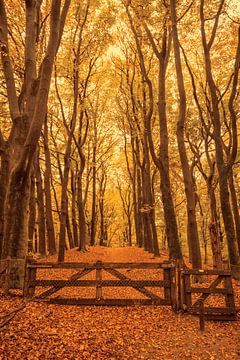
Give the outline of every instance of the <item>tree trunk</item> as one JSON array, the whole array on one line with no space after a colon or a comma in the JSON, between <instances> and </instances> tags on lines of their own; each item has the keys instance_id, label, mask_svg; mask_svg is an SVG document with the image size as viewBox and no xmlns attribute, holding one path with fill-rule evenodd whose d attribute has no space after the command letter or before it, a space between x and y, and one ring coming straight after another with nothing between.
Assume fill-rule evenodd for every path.
<instances>
[{"instance_id":1,"label":"tree trunk","mask_svg":"<svg viewBox=\"0 0 240 360\"><path fill-rule=\"evenodd\" d=\"M0 177L0 260L2 257L2 248L3 244L4 228L4 207L7 190L8 183L9 179L9 162L8 151L5 141L2 145L3 149L0 149L1 160Z\"/></svg>"},{"instance_id":2,"label":"tree trunk","mask_svg":"<svg viewBox=\"0 0 240 360\"><path fill-rule=\"evenodd\" d=\"M231 200L234 218L235 230L238 249L240 255L240 218L239 213L238 202L235 188L233 174L233 170L231 169L229 173L229 185L231 196Z\"/></svg>"},{"instance_id":3,"label":"tree trunk","mask_svg":"<svg viewBox=\"0 0 240 360\"><path fill-rule=\"evenodd\" d=\"M225 164L224 155L223 143L221 131L221 123L219 106L219 102L216 85L213 78L210 54L211 47L215 38L218 23L224 1L222 0L219 6L218 12L215 18L215 21L210 41L207 42L205 30L204 5L204 1L201 0L200 5L201 31L204 54L206 76L210 94L211 104L211 114L213 126L213 135L215 144L216 162L219 175L219 179L220 201L224 225L227 241L230 265L239 265L239 258L235 235L234 222L230 202L228 182L228 175L231 168L231 164ZM237 64L234 75L233 86L237 84L237 77L239 68L239 64ZM237 146L235 134L232 134L234 140L233 142L235 146L235 152ZM233 98L231 99L233 100L235 96L234 92L232 91ZM240 41L238 42L238 49L240 45ZM234 122L232 117L232 127Z\"/></svg>"},{"instance_id":4,"label":"tree trunk","mask_svg":"<svg viewBox=\"0 0 240 360\"><path fill-rule=\"evenodd\" d=\"M45 213L44 198L43 187L41 171L39 161L39 152L37 153L36 168L36 181L37 195L38 215L37 220L38 226L39 232L38 230L39 238L39 252L42 256L46 256L46 242L45 221Z\"/></svg>"},{"instance_id":5,"label":"tree trunk","mask_svg":"<svg viewBox=\"0 0 240 360\"><path fill-rule=\"evenodd\" d=\"M39 77L36 82L36 32L37 28L35 20L35 16L39 10L40 3L34 2L26 2L26 15L25 66L24 83L22 87L23 93L21 94L24 101L17 97L16 89L8 43L8 29L6 12L3 0L0 0L0 24L1 30L0 34L1 54L4 74L6 81L9 104L11 117L14 125L9 140L13 148L13 164L10 174L9 184L6 196L4 213L5 219L4 229L3 250L4 257L9 256L16 258L25 258L27 251L28 233L28 213L30 190L30 177L32 166L35 156L35 152L41 133L43 122L46 115L48 98L54 59L59 45L62 33L61 29L64 25L70 2L66 0L61 12L61 0L52 1L51 11L50 32L46 53L40 66ZM21 136L21 142L14 142L17 136ZM16 131L20 128L20 132Z\"/></svg>"},{"instance_id":6,"label":"tree trunk","mask_svg":"<svg viewBox=\"0 0 240 360\"><path fill-rule=\"evenodd\" d=\"M159 157L156 153L152 139L151 128L151 124L147 124L150 149L153 160L159 171L160 175L160 186L164 216L166 227L166 234L169 251L169 257L172 259L182 259L182 252L179 239L176 216L173 202L169 171L169 153L168 149L169 143L166 107L166 74L170 51L171 45L171 36L167 36L167 29L165 29L162 38L162 47L160 52L155 44L155 40L146 24L145 29L149 38L150 42L159 62L158 85L158 107L159 129L160 146L159 147Z\"/></svg>"},{"instance_id":7,"label":"tree trunk","mask_svg":"<svg viewBox=\"0 0 240 360\"><path fill-rule=\"evenodd\" d=\"M61 198L61 202L60 223L60 228L59 241L58 262L62 262L64 261L66 242L66 230L68 211L68 200L67 196L68 180L70 165L70 164L71 143L68 139L68 143L66 152L64 158L64 172L62 181Z\"/></svg>"},{"instance_id":8,"label":"tree trunk","mask_svg":"<svg viewBox=\"0 0 240 360\"><path fill-rule=\"evenodd\" d=\"M174 52L179 96L180 97L178 121L177 126L177 137L179 153L181 162L185 188L185 191L187 203L188 241L191 250L192 264L193 268L202 269L202 264L201 255L199 241L196 217L195 208L196 204L194 184L193 183L189 165L185 146L184 131L185 122L186 116L186 95L183 77L182 67L180 55L180 49L178 37L177 23L176 12L176 0L170 0L171 8L172 30L173 38Z\"/></svg>"},{"instance_id":9,"label":"tree trunk","mask_svg":"<svg viewBox=\"0 0 240 360\"><path fill-rule=\"evenodd\" d=\"M28 252L33 253L34 249L34 237L35 233L36 217L36 207L35 188L35 175L34 172L31 176L31 186L30 193L29 212L28 232Z\"/></svg>"},{"instance_id":10,"label":"tree trunk","mask_svg":"<svg viewBox=\"0 0 240 360\"><path fill-rule=\"evenodd\" d=\"M208 194L210 202L211 216L211 218L208 226L209 228L211 244L213 263L213 267L219 269L223 268L222 267L222 259L221 244L217 226L218 222L217 209L215 192L211 185L212 184L208 184Z\"/></svg>"},{"instance_id":11,"label":"tree trunk","mask_svg":"<svg viewBox=\"0 0 240 360\"><path fill-rule=\"evenodd\" d=\"M83 169L81 164L81 169L79 170L78 179L78 204L79 232L79 237L80 241L79 246L79 251L81 251L85 252L87 249L86 250L87 236L87 230L85 216L85 211L83 199L83 192L82 177L84 166Z\"/></svg>"},{"instance_id":12,"label":"tree trunk","mask_svg":"<svg viewBox=\"0 0 240 360\"><path fill-rule=\"evenodd\" d=\"M48 136L47 117L46 117L44 125L44 143L45 161L44 184L45 195L46 217L47 242L47 247L50 255L52 255L56 254L56 247L55 232L52 212L52 208L51 187L51 176L52 178L51 169L51 160L49 148L48 143Z\"/></svg>"},{"instance_id":13,"label":"tree trunk","mask_svg":"<svg viewBox=\"0 0 240 360\"><path fill-rule=\"evenodd\" d=\"M8 189L6 196L4 217L5 221L4 231L3 252L2 256L5 258L9 256L13 258L21 259L25 258L27 253L28 235L28 223L30 188L30 183L29 174L21 168L16 167L12 172Z\"/></svg>"},{"instance_id":14,"label":"tree trunk","mask_svg":"<svg viewBox=\"0 0 240 360\"><path fill-rule=\"evenodd\" d=\"M93 118L94 124L93 123L94 130L93 145L93 149L92 168L92 203L91 220L91 224L90 241L90 245L93 246L95 242L96 226L96 179L97 173L96 165L96 160L97 140L97 129L96 118L95 114L93 114Z\"/></svg>"},{"instance_id":15,"label":"tree trunk","mask_svg":"<svg viewBox=\"0 0 240 360\"><path fill-rule=\"evenodd\" d=\"M71 172L71 184L72 200L71 204L72 212L72 221L73 235L74 243L75 247L79 246L78 235L78 228L76 210L76 183L75 174L73 170Z\"/></svg>"}]
</instances>

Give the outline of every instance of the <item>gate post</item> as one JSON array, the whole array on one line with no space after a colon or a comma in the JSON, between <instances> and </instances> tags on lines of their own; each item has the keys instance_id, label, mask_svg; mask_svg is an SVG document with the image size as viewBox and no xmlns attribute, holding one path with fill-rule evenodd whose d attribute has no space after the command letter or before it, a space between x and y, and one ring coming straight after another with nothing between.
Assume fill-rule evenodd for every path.
<instances>
[{"instance_id":1,"label":"gate post","mask_svg":"<svg viewBox=\"0 0 240 360\"><path fill-rule=\"evenodd\" d=\"M98 281L102 281L102 263L101 261L97 261L96 264L96 280ZM96 287L96 300L101 300L102 298L102 286L101 284L97 284Z\"/></svg>"},{"instance_id":2,"label":"gate post","mask_svg":"<svg viewBox=\"0 0 240 360\"><path fill-rule=\"evenodd\" d=\"M36 279L36 275L37 269L36 267L32 268L31 265L36 264L36 260L35 260L31 258L26 258L25 272L24 285L23 291L23 295L25 298L29 298L35 295L35 286L33 283Z\"/></svg>"},{"instance_id":3,"label":"gate post","mask_svg":"<svg viewBox=\"0 0 240 360\"><path fill-rule=\"evenodd\" d=\"M10 285L10 281L11 265L11 257L8 256L5 260L5 273L3 287L5 295L7 295L9 293Z\"/></svg>"},{"instance_id":4,"label":"gate post","mask_svg":"<svg viewBox=\"0 0 240 360\"><path fill-rule=\"evenodd\" d=\"M172 307L174 310L177 309L177 305L176 292L176 267L174 266L173 265L170 269L170 283L171 289L170 287L171 299L171 303Z\"/></svg>"},{"instance_id":5,"label":"gate post","mask_svg":"<svg viewBox=\"0 0 240 360\"><path fill-rule=\"evenodd\" d=\"M192 305L191 286L191 284L190 274L187 270L183 270L182 274L183 286L183 302L184 304L187 308L188 310Z\"/></svg>"},{"instance_id":6,"label":"gate post","mask_svg":"<svg viewBox=\"0 0 240 360\"><path fill-rule=\"evenodd\" d=\"M169 262L167 261L163 261L163 275L164 281L170 282L168 286L164 285L164 298L167 303L167 304L171 305L171 268L169 266Z\"/></svg>"}]
</instances>

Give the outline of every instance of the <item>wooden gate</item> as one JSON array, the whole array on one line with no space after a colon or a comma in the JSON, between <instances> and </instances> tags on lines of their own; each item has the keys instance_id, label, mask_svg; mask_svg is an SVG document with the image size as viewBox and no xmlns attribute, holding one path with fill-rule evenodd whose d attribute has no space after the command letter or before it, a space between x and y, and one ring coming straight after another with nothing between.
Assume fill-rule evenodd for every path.
<instances>
[{"instance_id":1,"label":"wooden gate","mask_svg":"<svg viewBox=\"0 0 240 360\"><path fill-rule=\"evenodd\" d=\"M188 312L194 314L199 314L203 312L206 319L211 320L234 320L236 317L236 311L233 292L231 273L229 270L194 270L188 269L181 271L182 291L182 306L185 307ZM196 276L199 282L193 281L193 279L196 280ZM220 303L220 305L215 305Z\"/></svg>"},{"instance_id":2,"label":"wooden gate","mask_svg":"<svg viewBox=\"0 0 240 360\"><path fill-rule=\"evenodd\" d=\"M174 307L176 303L175 268L174 264L169 262L157 263L114 263L97 261L96 263L41 263L30 260L26 265L26 271L24 291L24 297L30 297L34 296L35 300L59 304L80 305L116 305L120 306L127 305L169 305ZM73 290L70 297L61 294L57 295L61 290L71 288L85 289L85 295L89 293L87 289L95 288L94 296L90 297L78 296L72 296ZM134 297L128 294L124 297L119 296L123 288L133 289ZM141 278L141 270L146 275L146 270L149 275L152 271L156 274L148 280ZM104 294L106 288L115 288L114 295L112 298ZM70 270L72 274L66 278L62 278L60 273L69 271ZM90 274L91 279L82 279ZM42 271L44 272L40 278L38 273ZM136 293L141 294L141 298L136 297ZM42 292L41 287L48 288ZM116 298L116 288L119 289ZM138 270L140 273L137 277Z\"/></svg>"}]
</instances>

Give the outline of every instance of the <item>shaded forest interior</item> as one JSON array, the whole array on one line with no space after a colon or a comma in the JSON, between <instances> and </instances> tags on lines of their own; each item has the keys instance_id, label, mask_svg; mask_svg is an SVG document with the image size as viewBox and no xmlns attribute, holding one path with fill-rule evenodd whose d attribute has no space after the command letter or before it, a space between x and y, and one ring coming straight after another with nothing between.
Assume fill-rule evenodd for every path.
<instances>
[{"instance_id":1,"label":"shaded forest interior","mask_svg":"<svg viewBox=\"0 0 240 360\"><path fill-rule=\"evenodd\" d=\"M234 0L199 1L97 0L69 1L0 0L0 44L1 50L0 85L0 258L24 259L28 255L38 254L42 256L58 254L58 261L64 261L65 250L75 248L85 252L88 245L115 246L139 246L159 257L162 248L167 248L171 259L182 261L184 255L188 256L194 268L202 269L204 262L220 270L228 264L236 277L240 275L240 217L239 132L240 100L239 74L240 62L240 4Z\"/></svg>"}]
</instances>

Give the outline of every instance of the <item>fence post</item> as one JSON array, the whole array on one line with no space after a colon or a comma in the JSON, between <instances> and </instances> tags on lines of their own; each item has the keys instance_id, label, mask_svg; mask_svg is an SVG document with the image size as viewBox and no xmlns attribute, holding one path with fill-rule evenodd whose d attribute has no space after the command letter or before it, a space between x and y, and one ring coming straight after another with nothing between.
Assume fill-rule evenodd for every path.
<instances>
[{"instance_id":1,"label":"fence post","mask_svg":"<svg viewBox=\"0 0 240 360\"><path fill-rule=\"evenodd\" d=\"M11 265L11 257L8 256L5 261L6 265L5 266L5 272L3 288L4 289L4 293L6 296L9 292L10 286L10 281Z\"/></svg>"},{"instance_id":2,"label":"fence post","mask_svg":"<svg viewBox=\"0 0 240 360\"><path fill-rule=\"evenodd\" d=\"M199 302L199 323L200 331L204 331L205 329L205 318L204 305L204 301L201 299Z\"/></svg>"},{"instance_id":3,"label":"fence post","mask_svg":"<svg viewBox=\"0 0 240 360\"><path fill-rule=\"evenodd\" d=\"M33 282L36 280L36 276L37 268L32 268L31 265L36 264L36 260L35 260L31 258L26 258L25 271L24 285L23 292L23 296L27 298L34 296L35 292L35 286Z\"/></svg>"},{"instance_id":4,"label":"fence post","mask_svg":"<svg viewBox=\"0 0 240 360\"><path fill-rule=\"evenodd\" d=\"M168 281L170 285L166 286L165 284L164 287L164 298L166 302L170 305L172 305L171 298L171 267L170 269L168 261L163 261L163 275L164 281Z\"/></svg>"},{"instance_id":5,"label":"fence post","mask_svg":"<svg viewBox=\"0 0 240 360\"><path fill-rule=\"evenodd\" d=\"M173 265L170 269L170 281L171 287L170 291L171 295L171 301L172 307L175 311L177 309L177 305L176 292L176 267L174 266Z\"/></svg>"},{"instance_id":6,"label":"fence post","mask_svg":"<svg viewBox=\"0 0 240 360\"><path fill-rule=\"evenodd\" d=\"M98 281L102 281L102 263L101 261L97 261L96 264L96 280ZM97 284L96 287L96 300L101 300L102 298L102 286L101 284Z\"/></svg>"},{"instance_id":7,"label":"fence post","mask_svg":"<svg viewBox=\"0 0 240 360\"><path fill-rule=\"evenodd\" d=\"M182 274L183 284L184 302L188 310L192 305L191 286L190 274L189 272L188 274L186 270L184 270Z\"/></svg>"},{"instance_id":8,"label":"fence post","mask_svg":"<svg viewBox=\"0 0 240 360\"><path fill-rule=\"evenodd\" d=\"M232 281L231 276L225 276L224 279L224 283L226 290L227 288L227 294L226 292L225 297L226 307L231 308L235 308L234 296L233 291Z\"/></svg>"}]
</instances>

